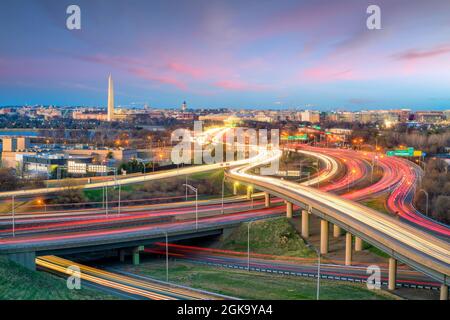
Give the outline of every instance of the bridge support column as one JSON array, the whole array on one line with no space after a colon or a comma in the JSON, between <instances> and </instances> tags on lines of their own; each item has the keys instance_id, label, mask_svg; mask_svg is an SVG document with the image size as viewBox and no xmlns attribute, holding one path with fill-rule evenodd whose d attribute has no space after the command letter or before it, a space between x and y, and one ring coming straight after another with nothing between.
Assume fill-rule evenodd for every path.
<instances>
[{"instance_id":1,"label":"bridge support column","mask_svg":"<svg viewBox=\"0 0 450 320\"><path fill-rule=\"evenodd\" d=\"M363 242L361 238L355 236L355 251L362 251L363 246Z\"/></svg>"},{"instance_id":2,"label":"bridge support column","mask_svg":"<svg viewBox=\"0 0 450 320\"><path fill-rule=\"evenodd\" d=\"M123 249L119 249L119 258L120 262L123 262L121 263L125 262L125 250Z\"/></svg>"},{"instance_id":3,"label":"bridge support column","mask_svg":"<svg viewBox=\"0 0 450 320\"><path fill-rule=\"evenodd\" d=\"M309 223L310 215L306 210L302 210L301 219L301 234L304 239L310 238L309 237Z\"/></svg>"},{"instance_id":4,"label":"bridge support column","mask_svg":"<svg viewBox=\"0 0 450 320\"><path fill-rule=\"evenodd\" d=\"M328 252L328 230L328 221L322 219L321 222L321 230L320 253L322 254L327 254Z\"/></svg>"},{"instance_id":5,"label":"bridge support column","mask_svg":"<svg viewBox=\"0 0 450 320\"><path fill-rule=\"evenodd\" d=\"M264 192L265 204L266 209L268 207L270 207L270 194L268 192Z\"/></svg>"},{"instance_id":6,"label":"bridge support column","mask_svg":"<svg viewBox=\"0 0 450 320\"><path fill-rule=\"evenodd\" d=\"M249 201L251 199L252 193L252 188L248 187L247 188L247 192L246 197Z\"/></svg>"},{"instance_id":7,"label":"bridge support column","mask_svg":"<svg viewBox=\"0 0 450 320\"><path fill-rule=\"evenodd\" d=\"M134 248L132 252L133 260L132 258L133 264L134 265L139 265L140 263L140 254L139 252L144 250L144 246L139 246L135 248Z\"/></svg>"},{"instance_id":8,"label":"bridge support column","mask_svg":"<svg viewBox=\"0 0 450 320\"><path fill-rule=\"evenodd\" d=\"M345 265L350 266L352 262L352 234L348 232L346 232L345 243Z\"/></svg>"},{"instance_id":9,"label":"bridge support column","mask_svg":"<svg viewBox=\"0 0 450 320\"><path fill-rule=\"evenodd\" d=\"M237 192L238 184L239 183L235 182L233 184L233 195L237 195Z\"/></svg>"},{"instance_id":10,"label":"bridge support column","mask_svg":"<svg viewBox=\"0 0 450 320\"><path fill-rule=\"evenodd\" d=\"M292 218L293 214L293 204L289 202L286 202L286 217L288 218Z\"/></svg>"},{"instance_id":11,"label":"bridge support column","mask_svg":"<svg viewBox=\"0 0 450 320\"><path fill-rule=\"evenodd\" d=\"M336 238L340 236L341 234L341 228L335 224L333 226L333 236Z\"/></svg>"},{"instance_id":12,"label":"bridge support column","mask_svg":"<svg viewBox=\"0 0 450 320\"><path fill-rule=\"evenodd\" d=\"M393 258L389 258L389 269L388 288L390 290L395 290L396 286L397 267L397 260Z\"/></svg>"},{"instance_id":13,"label":"bridge support column","mask_svg":"<svg viewBox=\"0 0 450 320\"><path fill-rule=\"evenodd\" d=\"M440 300L448 300L448 286L444 284L442 284L440 288Z\"/></svg>"}]
</instances>

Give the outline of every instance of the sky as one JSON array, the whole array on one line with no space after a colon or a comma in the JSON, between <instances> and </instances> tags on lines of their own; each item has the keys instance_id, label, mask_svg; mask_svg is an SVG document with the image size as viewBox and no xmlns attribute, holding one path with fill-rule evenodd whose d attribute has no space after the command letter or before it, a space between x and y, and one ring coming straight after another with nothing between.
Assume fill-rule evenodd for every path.
<instances>
[{"instance_id":1,"label":"sky","mask_svg":"<svg viewBox=\"0 0 450 320\"><path fill-rule=\"evenodd\" d=\"M395 108L428 109L450 109L450 1L446 0L294 0L160 0L1 0L0 5L0 106L32 104L107 106L107 77L111 73L114 80L116 105L137 106L146 103L153 107L179 107L185 99L191 108L209 107L344 110ZM381 30L369 30L366 26L367 8L372 3L381 8ZM81 30L66 29L67 6L77 4L81 10Z\"/></svg>"}]
</instances>

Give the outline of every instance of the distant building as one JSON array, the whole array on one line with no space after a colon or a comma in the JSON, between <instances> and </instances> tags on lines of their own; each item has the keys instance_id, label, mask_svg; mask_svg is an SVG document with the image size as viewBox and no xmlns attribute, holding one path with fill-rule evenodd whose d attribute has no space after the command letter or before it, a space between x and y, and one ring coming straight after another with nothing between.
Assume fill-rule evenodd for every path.
<instances>
[{"instance_id":1,"label":"distant building","mask_svg":"<svg viewBox=\"0 0 450 320\"><path fill-rule=\"evenodd\" d=\"M316 111L308 110L306 110L301 112L301 121L315 123L319 123L320 121L320 112Z\"/></svg>"},{"instance_id":2,"label":"distant building","mask_svg":"<svg viewBox=\"0 0 450 320\"><path fill-rule=\"evenodd\" d=\"M182 112L185 112L187 109L187 104L185 100L182 104L181 109Z\"/></svg>"},{"instance_id":3,"label":"distant building","mask_svg":"<svg viewBox=\"0 0 450 320\"><path fill-rule=\"evenodd\" d=\"M73 111L72 116L73 119L76 120L91 120L106 121L109 119L108 118L107 114L103 113L95 112L77 111Z\"/></svg>"},{"instance_id":4,"label":"distant building","mask_svg":"<svg viewBox=\"0 0 450 320\"><path fill-rule=\"evenodd\" d=\"M415 121L422 123L427 123L431 124L440 122L444 120L445 118L444 113L440 111L419 111L415 113Z\"/></svg>"}]
</instances>

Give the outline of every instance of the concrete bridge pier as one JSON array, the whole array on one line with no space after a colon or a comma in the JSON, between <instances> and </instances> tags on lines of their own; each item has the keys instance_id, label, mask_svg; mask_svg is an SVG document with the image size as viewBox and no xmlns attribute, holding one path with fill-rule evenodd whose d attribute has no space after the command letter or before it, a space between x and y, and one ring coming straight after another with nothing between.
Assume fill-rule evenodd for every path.
<instances>
[{"instance_id":1,"label":"concrete bridge pier","mask_svg":"<svg viewBox=\"0 0 450 320\"><path fill-rule=\"evenodd\" d=\"M264 192L265 204L266 209L268 206L269 208L271 204L270 199L270 194L268 192Z\"/></svg>"},{"instance_id":2,"label":"concrete bridge pier","mask_svg":"<svg viewBox=\"0 0 450 320\"><path fill-rule=\"evenodd\" d=\"M9 254L7 255L8 259L30 270L34 271L36 270L36 266L35 261L36 256L35 252L24 252L20 253L15 253Z\"/></svg>"},{"instance_id":3,"label":"concrete bridge pier","mask_svg":"<svg viewBox=\"0 0 450 320\"><path fill-rule=\"evenodd\" d=\"M301 234L304 239L310 238L309 237L309 225L310 215L307 210L302 210L301 217Z\"/></svg>"},{"instance_id":4,"label":"concrete bridge pier","mask_svg":"<svg viewBox=\"0 0 450 320\"><path fill-rule=\"evenodd\" d=\"M389 269L388 288L390 290L395 290L396 288L397 267L397 260L393 258L389 258Z\"/></svg>"},{"instance_id":5,"label":"concrete bridge pier","mask_svg":"<svg viewBox=\"0 0 450 320\"><path fill-rule=\"evenodd\" d=\"M345 243L345 264L346 266L350 266L352 263L352 235L350 232L346 232Z\"/></svg>"},{"instance_id":6,"label":"concrete bridge pier","mask_svg":"<svg viewBox=\"0 0 450 320\"><path fill-rule=\"evenodd\" d=\"M247 192L246 197L248 200L251 200L253 190L251 186L248 186L247 188Z\"/></svg>"},{"instance_id":7,"label":"concrete bridge pier","mask_svg":"<svg viewBox=\"0 0 450 320\"><path fill-rule=\"evenodd\" d=\"M361 238L355 236L355 251L362 251L363 246L363 242Z\"/></svg>"},{"instance_id":8,"label":"concrete bridge pier","mask_svg":"<svg viewBox=\"0 0 450 320\"><path fill-rule=\"evenodd\" d=\"M440 300L448 300L448 286L444 284L442 284L440 288Z\"/></svg>"},{"instance_id":9,"label":"concrete bridge pier","mask_svg":"<svg viewBox=\"0 0 450 320\"><path fill-rule=\"evenodd\" d=\"M120 262L123 262L121 263L125 262L125 258L126 254L125 249L119 249L119 258Z\"/></svg>"},{"instance_id":10,"label":"concrete bridge pier","mask_svg":"<svg viewBox=\"0 0 450 320\"><path fill-rule=\"evenodd\" d=\"M144 246L139 246L134 248L133 247L132 253L132 257L133 265L139 265L140 263L140 251L142 251L144 250Z\"/></svg>"},{"instance_id":11,"label":"concrete bridge pier","mask_svg":"<svg viewBox=\"0 0 450 320\"><path fill-rule=\"evenodd\" d=\"M293 204L289 202L286 202L286 216L288 219L292 218L293 214Z\"/></svg>"},{"instance_id":12,"label":"concrete bridge pier","mask_svg":"<svg viewBox=\"0 0 450 320\"><path fill-rule=\"evenodd\" d=\"M341 228L335 224L333 226L333 237L338 238L341 234Z\"/></svg>"},{"instance_id":13,"label":"concrete bridge pier","mask_svg":"<svg viewBox=\"0 0 450 320\"><path fill-rule=\"evenodd\" d=\"M233 185L233 195L237 195L238 191L237 191L239 184L238 182L234 182Z\"/></svg>"},{"instance_id":14,"label":"concrete bridge pier","mask_svg":"<svg viewBox=\"0 0 450 320\"><path fill-rule=\"evenodd\" d=\"M323 254L327 254L328 252L329 242L328 244L329 236L328 238L329 228L329 222L323 219L322 218L320 228L321 226L320 245L320 253Z\"/></svg>"}]
</instances>

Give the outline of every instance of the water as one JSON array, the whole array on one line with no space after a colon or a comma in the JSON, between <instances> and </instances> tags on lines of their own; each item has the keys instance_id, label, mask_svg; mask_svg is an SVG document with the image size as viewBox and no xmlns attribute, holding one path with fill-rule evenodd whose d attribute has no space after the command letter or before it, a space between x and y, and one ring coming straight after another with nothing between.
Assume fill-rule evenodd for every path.
<instances>
[{"instance_id":1,"label":"water","mask_svg":"<svg viewBox=\"0 0 450 320\"><path fill-rule=\"evenodd\" d=\"M0 137L7 136L23 136L36 137L40 135L38 131L32 130L0 130Z\"/></svg>"}]
</instances>

